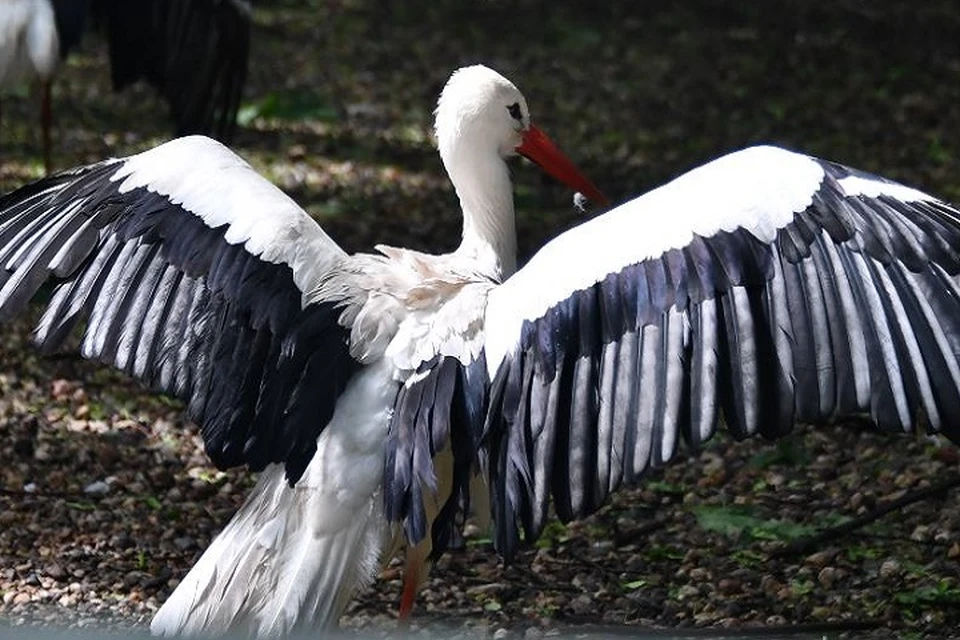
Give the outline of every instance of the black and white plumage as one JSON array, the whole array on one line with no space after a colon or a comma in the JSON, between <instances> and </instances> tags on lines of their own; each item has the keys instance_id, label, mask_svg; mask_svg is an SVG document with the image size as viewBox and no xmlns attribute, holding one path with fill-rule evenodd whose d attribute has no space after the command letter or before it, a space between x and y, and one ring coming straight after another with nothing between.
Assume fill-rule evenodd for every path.
<instances>
[{"instance_id":1,"label":"black and white plumage","mask_svg":"<svg viewBox=\"0 0 960 640\"><path fill-rule=\"evenodd\" d=\"M150 83L169 104L177 135L200 133L228 140L234 131L249 58L251 7L245 0L145 0L134 2L123 0L4 0L0 5L0 89L15 83L36 80L42 89L41 126L46 170L50 172L50 84L59 62L78 45L92 15L93 22L102 25L107 37L114 90L120 90L140 80Z\"/></svg>"},{"instance_id":2,"label":"black and white plumage","mask_svg":"<svg viewBox=\"0 0 960 640\"><path fill-rule=\"evenodd\" d=\"M493 380L485 434L499 550L509 556L516 550L520 528L532 540L541 532L551 496L562 521L594 512L612 491L672 459L682 440L693 450L713 435L721 418L737 439L759 433L771 439L788 433L796 422L825 423L862 413L885 430L911 431L920 426L960 442L960 296L960 211L922 192L841 166L774 147L756 147L719 158L548 243L517 275L491 294L485 316L487 364ZM586 257L572 266L569 255Z\"/></svg>"},{"instance_id":3,"label":"black and white plumage","mask_svg":"<svg viewBox=\"0 0 960 640\"><path fill-rule=\"evenodd\" d=\"M27 186L0 201L0 319L16 314L51 276L56 288L36 331L41 346L55 349L78 320L88 319L82 350L185 399L215 463L265 469L251 496L157 614L152 627L157 633L241 632L269 636L335 622L351 594L401 540L408 544L404 606L408 607L427 558L441 552L469 506L471 477L479 461L489 481L497 547L508 556L540 533L551 500L564 521L590 514L617 488L674 457L681 440L695 447L715 433L721 417L737 437L784 434L796 421L825 422L863 413L885 429L938 431L957 442L960 398L960 212L947 203L907 187L780 148L758 147L731 154L562 234L516 271L514 212L506 156L523 153L570 186L598 201L603 198L533 125L524 98L510 82L482 66L455 72L440 97L436 127L440 153L464 210L464 234L458 250L438 256L381 245L378 254L346 255L306 214L227 149L205 138L184 138L132 157L73 170Z\"/></svg>"}]
</instances>

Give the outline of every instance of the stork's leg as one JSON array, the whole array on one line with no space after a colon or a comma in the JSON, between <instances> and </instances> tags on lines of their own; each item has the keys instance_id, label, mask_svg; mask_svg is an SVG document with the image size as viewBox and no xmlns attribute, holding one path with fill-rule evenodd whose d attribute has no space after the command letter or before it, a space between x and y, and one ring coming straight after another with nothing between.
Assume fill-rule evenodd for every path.
<instances>
[{"instance_id":1,"label":"stork's leg","mask_svg":"<svg viewBox=\"0 0 960 640\"><path fill-rule=\"evenodd\" d=\"M403 584L399 614L400 621L406 622L411 614L417 593L421 582L423 578L424 568L424 561L422 549L418 546L408 551L403 574Z\"/></svg>"},{"instance_id":2,"label":"stork's leg","mask_svg":"<svg viewBox=\"0 0 960 640\"><path fill-rule=\"evenodd\" d=\"M51 81L41 81L41 119L42 139L45 173L50 174L52 166L51 162L50 135L50 131L52 119L51 98Z\"/></svg>"}]
</instances>

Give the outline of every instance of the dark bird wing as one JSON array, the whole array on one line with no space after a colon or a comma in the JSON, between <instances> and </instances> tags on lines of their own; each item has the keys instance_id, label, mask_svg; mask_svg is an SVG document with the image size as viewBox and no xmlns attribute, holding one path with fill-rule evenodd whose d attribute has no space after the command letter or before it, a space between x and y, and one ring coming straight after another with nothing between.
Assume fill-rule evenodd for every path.
<instances>
[{"instance_id":1,"label":"dark bird wing","mask_svg":"<svg viewBox=\"0 0 960 640\"><path fill-rule=\"evenodd\" d=\"M105 26L109 44L112 80L115 89L119 90L141 79L155 87L169 104L178 135L202 133L227 141L233 133L247 71L250 43L251 11L248 3L237 0L92 0L96 19Z\"/></svg>"},{"instance_id":2,"label":"dark bird wing","mask_svg":"<svg viewBox=\"0 0 960 640\"><path fill-rule=\"evenodd\" d=\"M298 479L315 451L317 437L332 415L337 398L358 365L348 354L348 333L338 325L339 308L311 298L323 277L346 255L304 211L227 148L208 138L188 136L126 159L112 160L51 176L0 198L0 321L21 311L47 280L54 290L36 330L36 339L46 350L59 347L76 326L85 323L82 354L112 364L159 389L186 400L190 417L200 425L208 454L221 467L244 464L258 470L272 462L284 462L289 480Z\"/></svg>"},{"instance_id":3,"label":"dark bird wing","mask_svg":"<svg viewBox=\"0 0 960 640\"><path fill-rule=\"evenodd\" d=\"M522 537L531 542L543 528L551 499L562 521L583 517L600 507L612 491L673 458L682 440L693 450L715 433L721 418L735 437L781 436L797 422L824 423L861 413L885 430L939 432L958 443L960 433L960 210L916 190L831 163L767 146L728 155L557 237L490 296L485 315L485 355L491 387L482 452L489 469L498 549L510 557Z\"/></svg>"}]
</instances>

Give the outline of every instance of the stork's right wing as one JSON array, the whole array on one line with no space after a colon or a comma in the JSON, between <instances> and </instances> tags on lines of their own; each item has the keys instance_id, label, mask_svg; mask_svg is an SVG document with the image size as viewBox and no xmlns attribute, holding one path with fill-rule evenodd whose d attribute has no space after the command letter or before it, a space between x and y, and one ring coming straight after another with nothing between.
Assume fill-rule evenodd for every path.
<instances>
[{"instance_id":1,"label":"stork's right wing","mask_svg":"<svg viewBox=\"0 0 960 640\"><path fill-rule=\"evenodd\" d=\"M79 323L85 323L83 355L107 362L187 402L189 414L200 426L208 454L221 467L246 464L256 471L273 462L284 462L289 480L297 481L315 452L317 437L332 416L338 396L359 364L349 355L349 334L340 324L337 303L314 300L312 294L345 254L302 209L225 146L200 136L178 139L129 158L112 160L50 176L0 198L0 322L20 312L47 280L54 290L35 334L40 345L56 349Z\"/></svg>"}]
</instances>

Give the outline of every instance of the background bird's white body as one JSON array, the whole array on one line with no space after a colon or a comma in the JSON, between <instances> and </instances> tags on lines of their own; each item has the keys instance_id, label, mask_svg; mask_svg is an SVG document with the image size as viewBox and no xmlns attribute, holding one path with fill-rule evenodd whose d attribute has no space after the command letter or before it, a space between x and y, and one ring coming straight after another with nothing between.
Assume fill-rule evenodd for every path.
<instances>
[{"instance_id":1,"label":"background bird's white body","mask_svg":"<svg viewBox=\"0 0 960 640\"><path fill-rule=\"evenodd\" d=\"M48 80L56 69L59 59L59 41L56 29L53 10L49 0L4 0L0 5L0 89L15 83L37 79L43 81Z\"/></svg>"}]
</instances>

